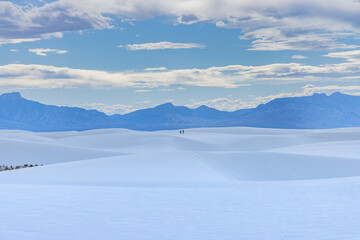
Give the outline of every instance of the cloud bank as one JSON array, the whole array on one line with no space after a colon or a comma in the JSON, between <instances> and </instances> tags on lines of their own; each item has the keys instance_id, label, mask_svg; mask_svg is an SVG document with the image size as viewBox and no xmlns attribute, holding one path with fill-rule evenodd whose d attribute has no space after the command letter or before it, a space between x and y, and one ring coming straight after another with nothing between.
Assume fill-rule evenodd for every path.
<instances>
[{"instance_id":1,"label":"cloud bank","mask_svg":"<svg viewBox=\"0 0 360 240\"><path fill-rule=\"evenodd\" d=\"M293 55L292 58L295 59L307 59L308 57L301 55Z\"/></svg>"},{"instance_id":2,"label":"cloud bank","mask_svg":"<svg viewBox=\"0 0 360 240\"><path fill-rule=\"evenodd\" d=\"M231 65L218 67L168 70L156 71L128 72L110 72L95 70L78 69L41 65L10 64L0 66L0 86L14 86L24 88L77 88L88 87L92 88L101 87L129 87L136 88L138 92L142 92L142 88L149 89L158 87L162 87L166 88L170 86L180 87L186 85L190 86L232 88L249 85L260 81L273 84L278 83L321 81L328 82L333 80L350 81L358 81L360 74L360 55L358 51L349 51L345 52L340 52L330 53L325 56L331 57L346 58L346 62L335 64L325 64L316 66L298 63L277 63L266 65L257 66Z\"/></svg>"},{"instance_id":3,"label":"cloud bank","mask_svg":"<svg viewBox=\"0 0 360 240\"><path fill-rule=\"evenodd\" d=\"M360 50L352 50L354 51L337 52L330 53L323 56L334 58L341 58L345 59L350 62L359 63L360 63Z\"/></svg>"},{"instance_id":4,"label":"cloud bank","mask_svg":"<svg viewBox=\"0 0 360 240\"><path fill-rule=\"evenodd\" d=\"M91 0L58 0L38 6L26 6L7 1L0 1L0 44L33 41L54 36L61 37L61 32L91 29L104 29L113 27L113 20L117 18L134 22L161 16L168 16L174 23L183 24L191 24L203 21L209 22L223 28L239 28L241 32L240 38L252 41L249 49L274 51L283 50L321 50L350 49L359 47L348 43L341 42L341 39L358 37L360 32L360 1L346 0L275 0L271 1L249 0L159 0L105 0L101 1Z\"/></svg>"},{"instance_id":5,"label":"cloud bank","mask_svg":"<svg viewBox=\"0 0 360 240\"><path fill-rule=\"evenodd\" d=\"M58 54L64 54L68 52L67 50L50 49L38 48L34 49L30 49L27 51L35 53L36 55L43 56L47 56L47 54L52 52Z\"/></svg>"},{"instance_id":6,"label":"cloud bank","mask_svg":"<svg viewBox=\"0 0 360 240\"><path fill-rule=\"evenodd\" d=\"M155 68L146 68L145 71L164 71L168 69L165 67L157 67Z\"/></svg>"},{"instance_id":7,"label":"cloud bank","mask_svg":"<svg viewBox=\"0 0 360 240\"><path fill-rule=\"evenodd\" d=\"M194 43L175 43L164 41L160 42L152 43L134 44L130 44L126 45L126 49L133 51L140 50L155 50L174 49L185 49L198 48L202 48L206 47L202 44Z\"/></svg>"},{"instance_id":8,"label":"cloud bank","mask_svg":"<svg viewBox=\"0 0 360 240\"><path fill-rule=\"evenodd\" d=\"M355 95L360 95L360 86L341 86L333 85L321 86L317 86L310 84L308 84L302 87L303 91L302 92L288 93L280 93L272 95L264 96L259 96L255 97L251 100L245 101L241 99L221 98L217 98L200 101L192 100L192 103L185 106L192 108L196 108L202 105L205 105L219 110L226 111L235 111L241 109L246 109L255 108L261 104L265 104L273 100L278 98L297 97L310 96L316 93L322 93L331 94L335 92L341 92L346 94Z\"/></svg>"},{"instance_id":9,"label":"cloud bank","mask_svg":"<svg viewBox=\"0 0 360 240\"><path fill-rule=\"evenodd\" d=\"M127 105L119 104L109 105L102 103L83 103L85 104L77 105L74 107L78 107L90 110L95 109L101 112L103 112L107 114L107 115L120 114L124 114L135 111L138 109L131 105Z\"/></svg>"}]
</instances>

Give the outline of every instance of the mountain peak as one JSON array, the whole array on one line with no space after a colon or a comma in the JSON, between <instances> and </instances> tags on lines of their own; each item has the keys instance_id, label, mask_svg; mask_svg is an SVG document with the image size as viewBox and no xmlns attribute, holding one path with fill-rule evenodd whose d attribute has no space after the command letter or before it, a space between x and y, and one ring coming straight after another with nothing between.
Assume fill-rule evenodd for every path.
<instances>
[{"instance_id":1,"label":"mountain peak","mask_svg":"<svg viewBox=\"0 0 360 240\"><path fill-rule=\"evenodd\" d=\"M311 96L316 97L325 97L328 96L324 93L315 93Z\"/></svg>"},{"instance_id":2,"label":"mountain peak","mask_svg":"<svg viewBox=\"0 0 360 240\"><path fill-rule=\"evenodd\" d=\"M4 98L15 99L21 99L22 97L20 93L18 92L14 92L10 93L5 93L0 96L0 97Z\"/></svg>"},{"instance_id":3,"label":"mountain peak","mask_svg":"<svg viewBox=\"0 0 360 240\"><path fill-rule=\"evenodd\" d=\"M212 108L205 105L202 105L198 107L197 106L196 110L208 111L209 110L218 110L213 108Z\"/></svg>"},{"instance_id":4,"label":"mountain peak","mask_svg":"<svg viewBox=\"0 0 360 240\"><path fill-rule=\"evenodd\" d=\"M200 105L202 106L197 107L197 109L208 109L209 107L205 105Z\"/></svg>"},{"instance_id":5,"label":"mountain peak","mask_svg":"<svg viewBox=\"0 0 360 240\"><path fill-rule=\"evenodd\" d=\"M335 97L338 96L342 96L347 95L339 92L334 92L334 93L329 96Z\"/></svg>"},{"instance_id":6,"label":"mountain peak","mask_svg":"<svg viewBox=\"0 0 360 240\"><path fill-rule=\"evenodd\" d=\"M175 106L170 102L162 104L161 104L155 107L158 108L170 108Z\"/></svg>"}]
</instances>

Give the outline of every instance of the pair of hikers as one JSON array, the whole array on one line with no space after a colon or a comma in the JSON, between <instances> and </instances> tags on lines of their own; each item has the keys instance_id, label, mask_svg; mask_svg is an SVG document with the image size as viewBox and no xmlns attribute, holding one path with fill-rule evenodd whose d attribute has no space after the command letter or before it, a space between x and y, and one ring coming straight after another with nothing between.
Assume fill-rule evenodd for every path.
<instances>
[{"instance_id":1,"label":"pair of hikers","mask_svg":"<svg viewBox=\"0 0 360 240\"><path fill-rule=\"evenodd\" d=\"M184 130L180 130L180 134L184 134Z\"/></svg>"}]
</instances>

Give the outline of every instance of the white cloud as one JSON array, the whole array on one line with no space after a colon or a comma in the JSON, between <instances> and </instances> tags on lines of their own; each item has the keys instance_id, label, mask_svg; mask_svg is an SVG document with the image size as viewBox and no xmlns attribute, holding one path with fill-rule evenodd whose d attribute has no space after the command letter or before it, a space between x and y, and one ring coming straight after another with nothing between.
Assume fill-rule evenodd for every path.
<instances>
[{"instance_id":1,"label":"white cloud","mask_svg":"<svg viewBox=\"0 0 360 240\"><path fill-rule=\"evenodd\" d=\"M135 111L138 109L131 105L127 105L119 104L109 105L101 103L83 103L85 104L77 105L75 106L89 110L94 109L98 110L98 111L106 113L107 115L120 114L124 114Z\"/></svg>"},{"instance_id":2,"label":"white cloud","mask_svg":"<svg viewBox=\"0 0 360 240\"><path fill-rule=\"evenodd\" d=\"M126 22L132 22L162 16L168 16L177 23L184 24L191 24L202 21L207 21L215 24L219 27L232 28L240 28L242 32L241 38L253 40L251 50L283 50L287 49L304 50L314 50L347 49L356 47L339 41L342 37L358 37L360 30L360 2L351 0L279 0L267 1L245 0L240 1L236 0L128 0L58 0L38 6L22 6L9 1L0 1L0 11L2 15L0 22L0 44L39 40L50 34L68 31L79 31L87 29L97 29L112 28L113 19L119 18Z\"/></svg>"},{"instance_id":3,"label":"white cloud","mask_svg":"<svg viewBox=\"0 0 360 240\"><path fill-rule=\"evenodd\" d=\"M168 69L165 67L158 67L156 68L146 68L145 71L164 71Z\"/></svg>"},{"instance_id":4,"label":"white cloud","mask_svg":"<svg viewBox=\"0 0 360 240\"><path fill-rule=\"evenodd\" d=\"M158 89L158 91L167 92L172 92L176 89Z\"/></svg>"},{"instance_id":5,"label":"white cloud","mask_svg":"<svg viewBox=\"0 0 360 240\"><path fill-rule=\"evenodd\" d=\"M135 44L130 44L126 45L126 49L134 51L139 50L154 50L173 49L183 49L200 48L204 48L205 46L201 44L195 43L175 43L164 41L162 42L151 43Z\"/></svg>"},{"instance_id":6,"label":"white cloud","mask_svg":"<svg viewBox=\"0 0 360 240\"><path fill-rule=\"evenodd\" d=\"M146 101L141 101L134 103L137 104L147 104L152 102L149 100L144 100Z\"/></svg>"},{"instance_id":7,"label":"white cloud","mask_svg":"<svg viewBox=\"0 0 360 240\"><path fill-rule=\"evenodd\" d=\"M36 49L30 49L27 51L35 53L36 55L43 56L47 56L47 54L52 52L55 53L60 54L64 54L68 52L67 50L50 49L38 48Z\"/></svg>"},{"instance_id":8,"label":"white cloud","mask_svg":"<svg viewBox=\"0 0 360 240\"><path fill-rule=\"evenodd\" d=\"M216 99L212 99L201 101L194 101L194 99L192 104L185 105L190 108L196 108L201 106L204 105L220 110L225 111L233 111L241 109L246 109L256 107L256 105L251 103L245 102L243 100L239 99L219 98L214 98Z\"/></svg>"},{"instance_id":9,"label":"white cloud","mask_svg":"<svg viewBox=\"0 0 360 240\"><path fill-rule=\"evenodd\" d=\"M242 86L248 86L257 82L261 82L269 84L280 83L289 83L289 81L308 82L320 81L327 82L334 80L349 81L357 82L360 77L360 64L357 62L343 62L345 63L318 65L318 66L295 63L277 63L273 64L256 66L234 65L219 67L168 70L164 71L128 72L110 72L94 70L76 69L42 65L9 64L0 66L0 86L15 86L25 88L73 88L90 87L94 88L101 87L134 87L136 92L149 92L152 88L161 87L166 89L172 86L180 89L185 86L211 87L234 88Z\"/></svg>"},{"instance_id":10,"label":"white cloud","mask_svg":"<svg viewBox=\"0 0 360 240\"><path fill-rule=\"evenodd\" d=\"M293 55L292 58L295 59L307 59L308 57L301 55Z\"/></svg>"},{"instance_id":11,"label":"white cloud","mask_svg":"<svg viewBox=\"0 0 360 240\"><path fill-rule=\"evenodd\" d=\"M253 27L240 36L240 39L250 40L254 39L250 48L250 50L272 51L289 50L299 50L304 51L319 50L350 49L357 48L357 45L351 45L339 42L339 39L347 37L355 37L357 29L353 29L352 25L347 25L339 26L339 23L326 20L326 21L310 18L312 19L302 19L301 21L298 19L289 19L277 20L271 24L271 19L266 22L271 25L267 27L261 26Z\"/></svg>"},{"instance_id":12,"label":"white cloud","mask_svg":"<svg viewBox=\"0 0 360 240\"><path fill-rule=\"evenodd\" d=\"M360 62L360 50L354 50L352 51L336 52L330 53L324 56L335 58L343 58L347 60L347 61L354 62Z\"/></svg>"},{"instance_id":13,"label":"white cloud","mask_svg":"<svg viewBox=\"0 0 360 240\"><path fill-rule=\"evenodd\" d=\"M140 87L152 88L161 86L166 87L176 85L206 86L211 87L234 87L241 86L241 83L234 83L238 77L230 75L223 75L221 71L214 69L183 69L158 72L125 72L111 73L104 71L93 70L75 69L64 67L58 67L42 65L9 64L0 66L0 86L8 85L9 86L19 86L29 88L68 88L91 87L133 87L142 88Z\"/></svg>"},{"instance_id":14,"label":"white cloud","mask_svg":"<svg viewBox=\"0 0 360 240\"><path fill-rule=\"evenodd\" d=\"M34 38L20 39L22 38L15 39L11 39L1 38L0 36L0 45L7 44L16 44L24 42L32 42L37 41L42 39L40 38Z\"/></svg>"},{"instance_id":15,"label":"white cloud","mask_svg":"<svg viewBox=\"0 0 360 240\"><path fill-rule=\"evenodd\" d=\"M331 94L335 92L340 92L355 95L359 95L360 93L360 86L357 85L353 86L352 85L348 86L329 85L325 86L315 86L312 84L307 84L306 86L302 87L307 95L311 95L314 93L324 93Z\"/></svg>"},{"instance_id":16,"label":"white cloud","mask_svg":"<svg viewBox=\"0 0 360 240\"><path fill-rule=\"evenodd\" d=\"M319 0L315 1L307 0L282 0L264 1L244 0L240 1L232 0L189 0L185 1L171 0L164 0L160 1L150 0L145 3L141 0L126 1L113 1L109 0L112 4L121 6L117 9L112 11L126 18L133 19L143 19L166 15L174 17L178 23L185 24L192 24L201 21L208 21L214 23L219 27L241 28L243 34L241 37L245 39L254 39L251 50L320 50L345 49L354 48L355 46L340 42L339 39L346 37L353 37L359 35L359 21L360 3L350 0Z\"/></svg>"},{"instance_id":17,"label":"white cloud","mask_svg":"<svg viewBox=\"0 0 360 240\"><path fill-rule=\"evenodd\" d=\"M140 89L138 90L133 91L136 93L141 93L152 92L152 90L146 89Z\"/></svg>"},{"instance_id":18,"label":"white cloud","mask_svg":"<svg viewBox=\"0 0 360 240\"><path fill-rule=\"evenodd\" d=\"M36 6L28 5L24 6L18 5L9 1L0 1L0 11L1 15L0 22L0 44L15 43L35 41L52 37L61 37L63 31L77 31L87 29L96 29L109 28L111 27L109 23L111 19L103 16L104 13L95 9L90 5L86 6L79 1L58 0L41 6Z\"/></svg>"}]
</instances>

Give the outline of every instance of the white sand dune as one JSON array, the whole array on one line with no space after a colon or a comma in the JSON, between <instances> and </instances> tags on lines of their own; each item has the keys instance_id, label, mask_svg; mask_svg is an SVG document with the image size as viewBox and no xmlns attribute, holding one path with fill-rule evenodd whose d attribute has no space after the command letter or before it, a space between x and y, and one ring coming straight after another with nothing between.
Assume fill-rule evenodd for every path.
<instances>
[{"instance_id":1,"label":"white sand dune","mask_svg":"<svg viewBox=\"0 0 360 240\"><path fill-rule=\"evenodd\" d=\"M27 175L30 182L42 183L41 176L47 175L48 181L58 183L75 181L84 184L103 183L115 185L132 184L136 182L147 183L151 182L164 183L212 182L225 178L229 181L259 181L304 180L339 177L360 176L360 130L356 128L328 130L284 130L245 128L222 128L218 129L195 129L187 130L185 135L181 135L176 131L142 132L118 129L97 130L82 132L32 133L21 131L5 131L0 134L0 149L2 153L2 164L8 165L31 164L46 164L40 169L32 169L22 170L21 175ZM8 172L0 176L4 178L3 182L13 182L20 173L16 172ZM64 163L59 165L51 166L55 163ZM67 178L62 177L65 171Z\"/></svg>"},{"instance_id":2,"label":"white sand dune","mask_svg":"<svg viewBox=\"0 0 360 240\"><path fill-rule=\"evenodd\" d=\"M69 146L64 146L47 141L29 140L21 140L24 134L20 133L12 138L0 138L0 148L1 156L0 165L13 166L27 164L50 164L62 162L81 160L118 155L121 153L97 149L93 149Z\"/></svg>"},{"instance_id":3,"label":"white sand dune","mask_svg":"<svg viewBox=\"0 0 360 240\"><path fill-rule=\"evenodd\" d=\"M142 132L119 129L96 130L83 132L34 133L22 131L0 131L0 165L45 164L39 167L0 172L0 186L2 190L0 201L0 239L193 239L358 239L360 232L358 227L360 203L360 128L321 130L289 130L242 128L213 128L209 129L188 129L183 136L176 131Z\"/></svg>"},{"instance_id":4,"label":"white sand dune","mask_svg":"<svg viewBox=\"0 0 360 240\"><path fill-rule=\"evenodd\" d=\"M17 173L8 171L2 174L2 182L11 183L46 184L74 185L113 186L135 186L139 187L146 186L152 187L161 186L190 186L223 182L228 182L229 177L225 174L208 165L189 152L181 154L175 153L168 153L165 155L155 153L150 156L147 154L141 154L103 158L44 166L31 169L22 169Z\"/></svg>"}]
</instances>

